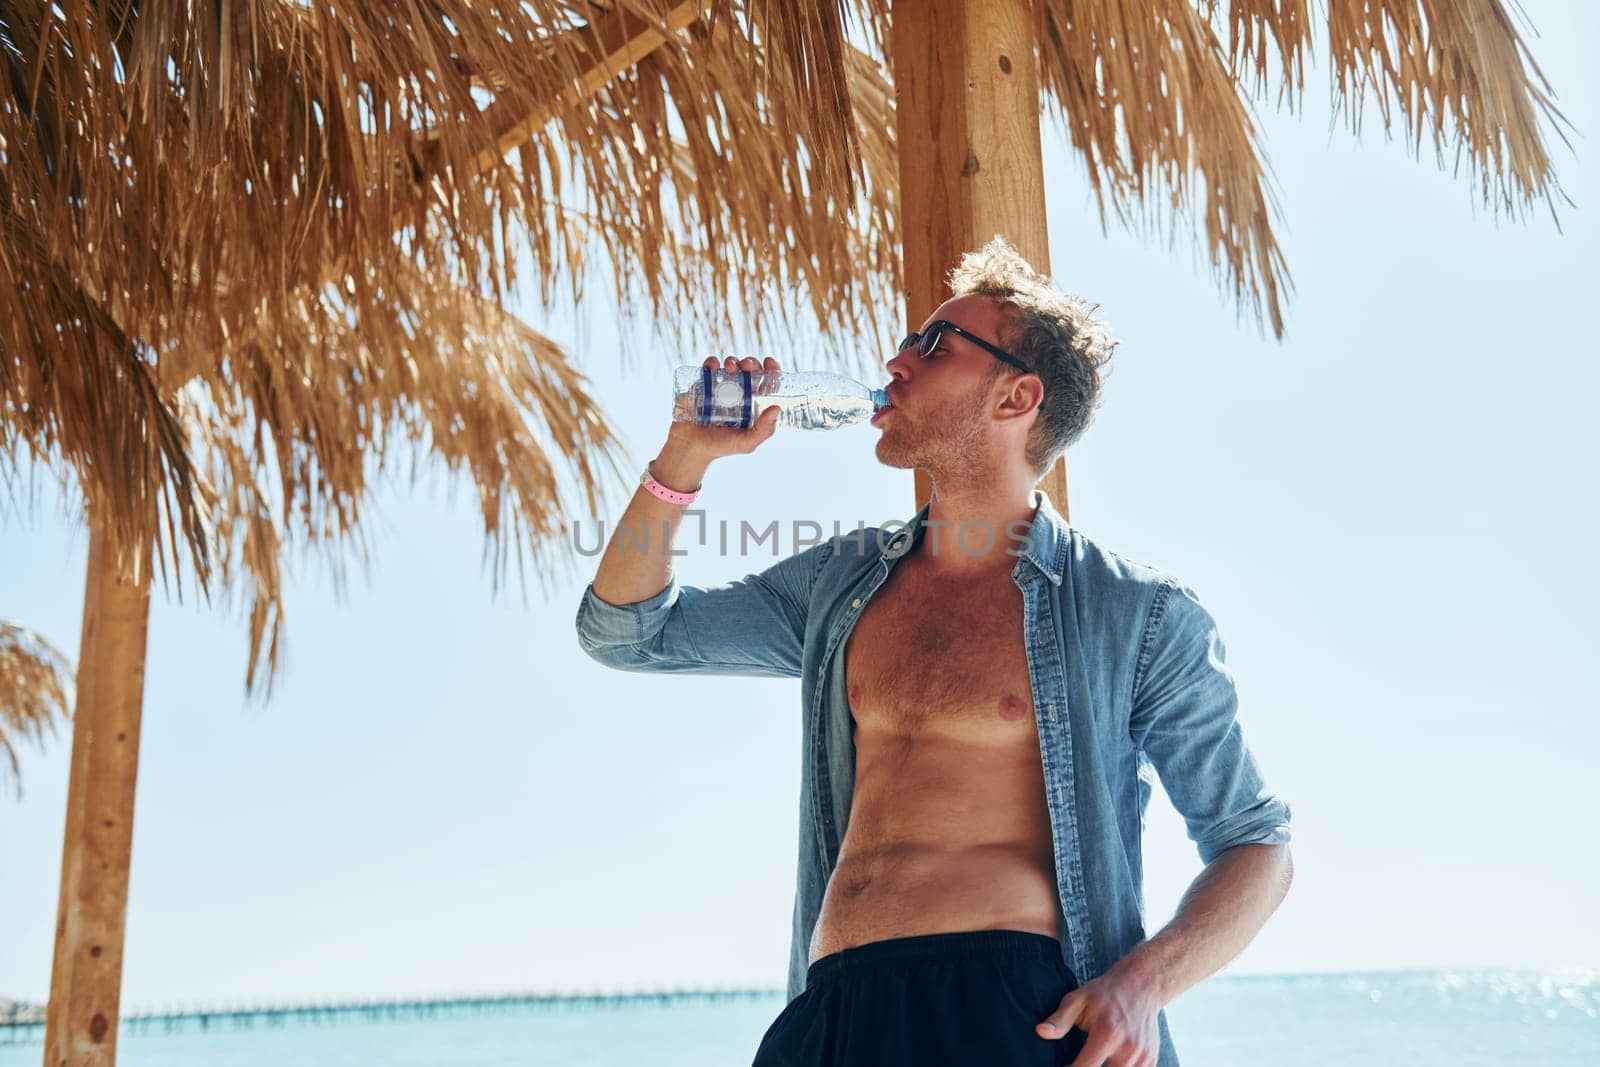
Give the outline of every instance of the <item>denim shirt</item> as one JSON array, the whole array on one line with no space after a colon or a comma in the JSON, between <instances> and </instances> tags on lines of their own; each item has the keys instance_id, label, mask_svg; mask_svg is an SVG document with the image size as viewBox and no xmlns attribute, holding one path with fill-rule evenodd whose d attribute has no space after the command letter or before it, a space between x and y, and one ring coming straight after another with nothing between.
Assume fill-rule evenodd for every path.
<instances>
[{"instance_id":1,"label":"denim shirt","mask_svg":"<svg viewBox=\"0 0 1600 1067\"><path fill-rule=\"evenodd\" d=\"M1066 523L1041 490L1034 489L1036 511L1024 537L1020 520L994 542L1017 559L1011 578L1022 592L1027 660L1053 841L1063 960L1081 984L1100 976L1145 938L1141 842L1153 776L1158 774L1204 864L1240 843L1289 843L1290 806L1267 789L1238 724L1236 688L1217 626L1192 589L1155 568L1120 557ZM682 584L674 576L662 591L640 602L615 606L585 589L575 622L581 649L601 664L628 671L793 677L801 679L802 754L798 863L787 990L790 1001L803 993L813 932L848 823L854 782L855 752L842 649L861 612L900 560L922 542L929 510L925 505L910 522L840 534L738 580L707 587ZM1165 1010L1161 1010L1158 1067L1178 1067Z\"/></svg>"}]
</instances>

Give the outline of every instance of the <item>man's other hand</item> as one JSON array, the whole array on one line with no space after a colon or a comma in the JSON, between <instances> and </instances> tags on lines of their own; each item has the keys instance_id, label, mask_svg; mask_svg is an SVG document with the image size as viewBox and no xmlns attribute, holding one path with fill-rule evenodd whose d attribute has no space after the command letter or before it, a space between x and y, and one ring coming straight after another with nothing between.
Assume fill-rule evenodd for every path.
<instances>
[{"instance_id":1,"label":"man's other hand","mask_svg":"<svg viewBox=\"0 0 1600 1067\"><path fill-rule=\"evenodd\" d=\"M1162 1006L1153 987L1131 972L1121 974L1111 971L1067 993L1050 1017L1036 1025L1036 1033L1047 1039L1063 1039L1074 1025L1088 1034L1081 1050L1067 1067L1155 1067L1158 1060L1159 1040L1158 1012Z\"/></svg>"}]
</instances>

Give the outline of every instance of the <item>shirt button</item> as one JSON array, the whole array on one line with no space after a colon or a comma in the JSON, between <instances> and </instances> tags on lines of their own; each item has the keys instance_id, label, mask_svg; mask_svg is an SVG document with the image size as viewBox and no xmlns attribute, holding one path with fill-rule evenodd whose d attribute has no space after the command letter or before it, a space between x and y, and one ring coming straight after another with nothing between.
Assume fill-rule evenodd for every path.
<instances>
[{"instance_id":1,"label":"shirt button","mask_svg":"<svg viewBox=\"0 0 1600 1067\"><path fill-rule=\"evenodd\" d=\"M859 598L855 598L852 602L852 608L858 608L861 606L862 600Z\"/></svg>"}]
</instances>

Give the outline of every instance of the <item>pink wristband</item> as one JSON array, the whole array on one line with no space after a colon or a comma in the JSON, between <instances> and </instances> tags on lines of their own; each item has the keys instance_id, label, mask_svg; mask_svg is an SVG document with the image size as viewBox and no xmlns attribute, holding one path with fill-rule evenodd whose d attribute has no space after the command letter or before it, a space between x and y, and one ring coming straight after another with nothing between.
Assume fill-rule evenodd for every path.
<instances>
[{"instance_id":1,"label":"pink wristband","mask_svg":"<svg viewBox=\"0 0 1600 1067\"><path fill-rule=\"evenodd\" d=\"M668 503L681 506L690 504L698 497L698 490L686 493L677 491L669 488L656 481L647 464L645 469L640 478L640 484L651 494Z\"/></svg>"}]
</instances>

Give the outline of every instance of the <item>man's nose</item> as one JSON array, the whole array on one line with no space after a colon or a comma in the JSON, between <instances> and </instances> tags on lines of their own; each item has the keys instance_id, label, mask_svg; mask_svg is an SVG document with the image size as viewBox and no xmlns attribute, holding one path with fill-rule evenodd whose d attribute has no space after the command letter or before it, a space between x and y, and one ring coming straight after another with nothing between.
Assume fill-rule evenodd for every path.
<instances>
[{"instance_id":1,"label":"man's nose","mask_svg":"<svg viewBox=\"0 0 1600 1067\"><path fill-rule=\"evenodd\" d=\"M908 379L909 373L908 369L909 363L908 352L899 352L888 360L885 365L888 372L895 380L904 381Z\"/></svg>"}]
</instances>

